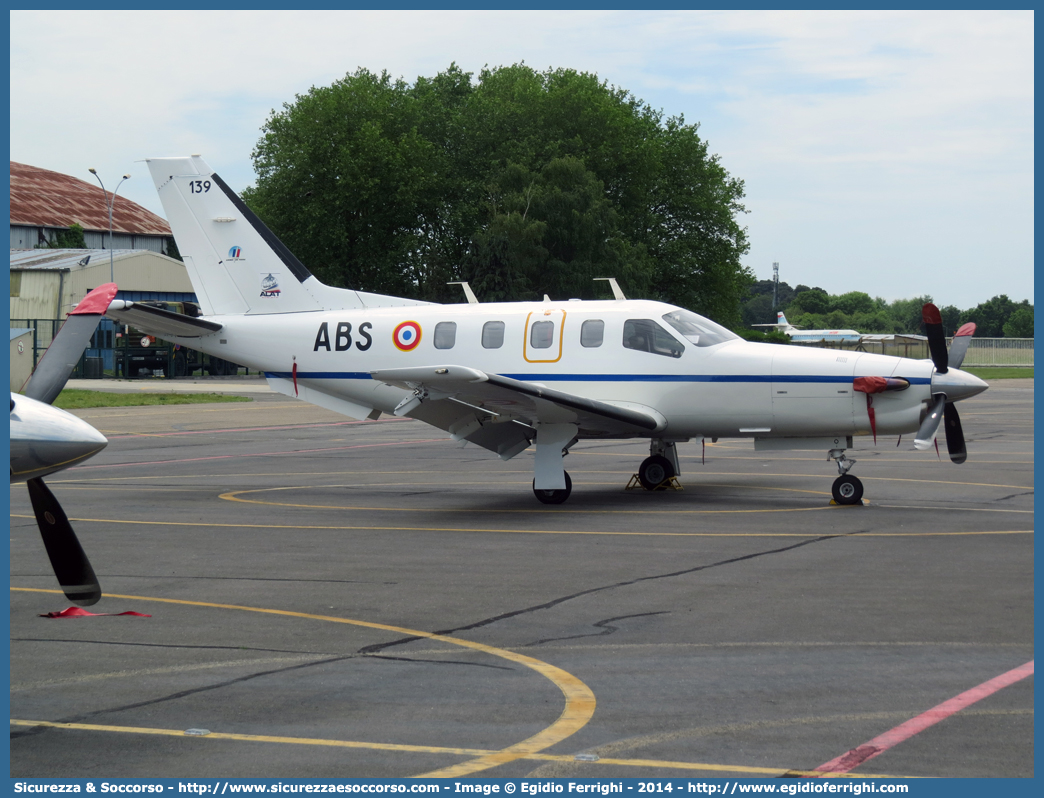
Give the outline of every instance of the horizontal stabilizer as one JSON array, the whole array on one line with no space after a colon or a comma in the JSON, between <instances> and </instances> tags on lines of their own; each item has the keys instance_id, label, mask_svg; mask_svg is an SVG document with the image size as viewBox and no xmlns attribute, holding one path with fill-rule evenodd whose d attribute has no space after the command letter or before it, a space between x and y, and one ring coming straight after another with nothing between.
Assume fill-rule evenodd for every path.
<instances>
[{"instance_id":1,"label":"horizontal stabilizer","mask_svg":"<svg viewBox=\"0 0 1044 798\"><path fill-rule=\"evenodd\" d=\"M116 300L110 306L106 315L122 323L127 324L160 337L192 338L211 334L223 329L220 323L173 312L168 310L126 300Z\"/></svg>"}]
</instances>

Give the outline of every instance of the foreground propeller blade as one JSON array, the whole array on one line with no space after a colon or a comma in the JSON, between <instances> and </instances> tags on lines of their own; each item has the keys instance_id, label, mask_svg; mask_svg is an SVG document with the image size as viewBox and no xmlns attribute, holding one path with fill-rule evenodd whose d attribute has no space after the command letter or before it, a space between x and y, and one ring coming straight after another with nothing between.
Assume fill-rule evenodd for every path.
<instances>
[{"instance_id":1,"label":"foreground propeller blade","mask_svg":"<svg viewBox=\"0 0 1044 798\"><path fill-rule=\"evenodd\" d=\"M951 343L948 356L948 366L951 368L960 368L970 344L973 336L976 330L976 324L969 322L962 326L955 334Z\"/></svg>"},{"instance_id":2,"label":"foreground propeller blade","mask_svg":"<svg viewBox=\"0 0 1044 798\"><path fill-rule=\"evenodd\" d=\"M117 285L109 282L94 289L68 314L67 319L53 339L51 344L44 353L24 389L24 395L50 405L62 390L98 326L98 322L106 311L117 292Z\"/></svg>"},{"instance_id":3,"label":"foreground propeller blade","mask_svg":"<svg viewBox=\"0 0 1044 798\"><path fill-rule=\"evenodd\" d=\"M922 451L930 449L943 416L946 399L945 395L940 394L936 396L927 416L921 424L914 441L915 448Z\"/></svg>"},{"instance_id":4,"label":"foreground propeller blade","mask_svg":"<svg viewBox=\"0 0 1044 798\"><path fill-rule=\"evenodd\" d=\"M101 589L96 576L60 504L41 479L35 478L26 482L38 524L52 567L62 589L68 599L82 606L89 606L98 602L101 596Z\"/></svg>"},{"instance_id":5,"label":"foreground propeller blade","mask_svg":"<svg viewBox=\"0 0 1044 798\"><path fill-rule=\"evenodd\" d=\"M931 303L926 303L922 309L922 317L927 339L930 354L937 371L941 374L945 374L949 367L949 362L941 316L937 307Z\"/></svg>"},{"instance_id":6,"label":"foreground propeller blade","mask_svg":"<svg viewBox=\"0 0 1044 798\"><path fill-rule=\"evenodd\" d=\"M951 461L957 464L964 463L968 457L960 418L954 403L947 401L944 411L944 423L947 447Z\"/></svg>"}]
</instances>

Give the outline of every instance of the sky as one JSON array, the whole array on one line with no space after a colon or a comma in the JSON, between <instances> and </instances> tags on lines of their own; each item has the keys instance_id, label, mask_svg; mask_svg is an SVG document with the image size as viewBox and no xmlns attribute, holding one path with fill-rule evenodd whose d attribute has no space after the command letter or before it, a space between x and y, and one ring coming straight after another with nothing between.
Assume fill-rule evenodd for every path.
<instances>
[{"instance_id":1,"label":"sky","mask_svg":"<svg viewBox=\"0 0 1044 798\"><path fill-rule=\"evenodd\" d=\"M939 304L967 309L998 294L1033 302L1033 11L117 11L11 11L11 160L91 180L94 166L110 191L129 172L118 193L164 215L142 158L199 153L237 192L254 183L251 154L268 116L313 87L330 84L361 67L408 81L434 76L454 62L466 72L523 62L536 69L565 68L592 73L665 114L695 124L729 174L745 182L749 251L742 261L760 279L770 279L776 261L782 282L820 287L831 293L860 291L889 300L929 295Z\"/></svg>"}]
</instances>

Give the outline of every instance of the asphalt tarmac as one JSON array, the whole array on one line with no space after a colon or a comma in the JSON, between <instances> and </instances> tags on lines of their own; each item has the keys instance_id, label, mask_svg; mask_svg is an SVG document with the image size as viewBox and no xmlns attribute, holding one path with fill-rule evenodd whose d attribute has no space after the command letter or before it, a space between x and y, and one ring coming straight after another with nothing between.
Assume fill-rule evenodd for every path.
<instances>
[{"instance_id":1,"label":"asphalt tarmac","mask_svg":"<svg viewBox=\"0 0 1044 798\"><path fill-rule=\"evenodd\" d=\"M1031 380L998 381L984 394L960 405L970 455L964 466L912 448L912 439L856 440L854 473L865 482L867 507L830 506L830 485L837 471L820 451L756 454L750 441L682 445L682 490L652 493L624 488L648 449L640 442L582 442L566 458L574 493L562 506L541 506L531 494L532 449L507 463L476 447L459 448L440 431L406 419L357 422L267 391L262 382L182 383L252 395L250 403L99 409L78 412L110 438L107 449L85 464L46 480L69 514L107 594L91 611L150 615L52 619L39 616L68 607L49 568L23 485L11 485L11 775L17 777L664 777L778 777L831 768L849 776L1032 777L1033 679L1020 670L999 689L995 679L1033 660L1033 393Z\"/></svg>"}]
</instances>

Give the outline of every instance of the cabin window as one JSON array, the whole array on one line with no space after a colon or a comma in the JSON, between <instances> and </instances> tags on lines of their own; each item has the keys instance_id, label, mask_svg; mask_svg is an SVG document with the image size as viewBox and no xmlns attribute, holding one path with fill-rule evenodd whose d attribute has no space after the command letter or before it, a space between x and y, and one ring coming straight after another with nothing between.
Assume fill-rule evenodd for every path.
<instances>
[{"instance_id":1,"label":"cabin window","mask_svg":"<svg viewBox=\"0 0 1044 798\"><path fill-rule=\"evenodd\" d=\"M662 317L664 321L676 330L693 345L700 347L708 347L729 340L737 340L739 336L727 329L699 315L684 309L679 309Z\"/></svg>"},{"instance_id":2,"label":"cabin window","mask_svg":"<svg viewBox=\"0 0 1044 798\"><path fill-rule=\"evenodd\" d=\"M502 321L490 321L483 324L481 342L482 346L487 349L497 349L502 347L504 342L505 328L505 323Z\"/></svg>"},{"instance_id":3,"label":"cabin window","mask_svg":"<svg viewBox=\"0 0 1044 798\"><path fill-rule=\"evenodd\" d=\"M601 346L603 342L604 332L604 320L590 319L584 321L581 327L581 332L580 341L582 346L592 348Z\"/></svg>"},{"instance_id":4,"label":"cabin window","mask_svg":"<svg viewBox=\"0 0 1044 798\"><path fill-rule=\"evenodd\" d=\"M437 349L452 349L455 343L456 328L457 326L455 322L441 322L436 325L434 333L434 347Z\"/></svg>"},{"instance_id":5,"label":"cabin window","mask_svg":"<svg viewBox=\"0 0 1044 798\"><path fill-rule=\"evenodd\" d=\"M531 326L530 346L535 349L551 348L554 338L554 321L536 321Z\"/></svg>"},{"instance_id":6,"label":"cabin window","mask_svg":"<svg viewBox=\"0 0 1044 798\"><path fill-rule=\"evenodd\" d=\"M676 358L681 356L685 347L653 320L645 319L631 319L624 322L623 339L623 344L625 348Z\"/></svg>"}]
</instances>

